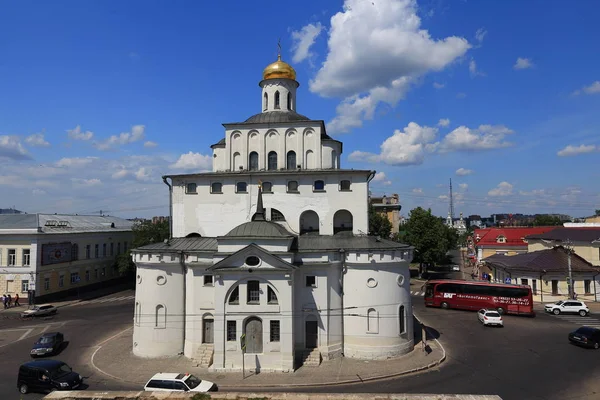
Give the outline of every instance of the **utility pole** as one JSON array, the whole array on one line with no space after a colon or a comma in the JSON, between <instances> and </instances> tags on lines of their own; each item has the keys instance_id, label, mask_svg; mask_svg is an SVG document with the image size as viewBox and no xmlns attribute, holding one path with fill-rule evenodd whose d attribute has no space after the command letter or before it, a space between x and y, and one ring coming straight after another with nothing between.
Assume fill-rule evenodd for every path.
<instances>
[{"instance_id":1,"label":"utility pole","mask_svg":"<svg viewBox=\"0 0 600 400\"><path fill-rule=\"evenodd\" d=\"M567 262L568 266L568 291L569 299L573 299L574 297L573 282L572 274L571 259L571 255L573 251L573 247L572 243L570 239L568 239L563 242L563 245L567 253L568 258Z\"/></svg>"}]
</instances>

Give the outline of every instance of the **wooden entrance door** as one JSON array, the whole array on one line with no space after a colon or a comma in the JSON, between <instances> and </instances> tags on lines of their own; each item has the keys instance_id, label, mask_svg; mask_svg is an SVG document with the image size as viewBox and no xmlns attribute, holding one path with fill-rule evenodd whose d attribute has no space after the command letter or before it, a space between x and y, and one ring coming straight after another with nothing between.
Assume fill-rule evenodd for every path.
<instances>
[{"instance_id":1,"label":"wooden entrance door","mask_svg":"<svg viewBox=\"0 0 600 400\"><path fill-rule=\"evenodd\" d=\"M214 320L212 319L204 319L203 322L203 333L204 331L203 339L203 343L214 343Z\"/></svg>"},{"instance_id":2,"label":"wooden entrance door","mask_svg":"<svg viewBox=\"0 0 600 400\"><path fill-rule=\"evenodd\" d=\"M307 349L313 349L318 347L318 325L317 321L305 321L305 345Z\"/></svg>"},{"instance_id":3,"label":"wooden entrance door","mask_svg":"<svg viewBox=\"0 0 600 400\"><path fill-rule=\"evenodd\" d=\"M263 335L262 320L255 317L250 317L246 322L245 330L246 338L246 353L263 353Z\"/></svg>"}]
</instances>

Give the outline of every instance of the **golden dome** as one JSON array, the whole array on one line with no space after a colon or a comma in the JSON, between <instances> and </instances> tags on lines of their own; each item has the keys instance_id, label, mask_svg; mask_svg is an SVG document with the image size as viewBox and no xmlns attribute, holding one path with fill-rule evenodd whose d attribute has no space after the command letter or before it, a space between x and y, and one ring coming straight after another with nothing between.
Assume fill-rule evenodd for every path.
<instances>
[{"instance_id":1,"label":"golden dome","mask_svg":"<svg viewBox=\"0 0 600 400\"><path fill-rule=\"evenodd\" d=\"M263 72L263 80L280 78L296 80L296 73L294 69L290 65L285 62L281 61L281 57L282 56L278 55L278 60L271 64L266 67Z\"/></svg>"}]
</instances>

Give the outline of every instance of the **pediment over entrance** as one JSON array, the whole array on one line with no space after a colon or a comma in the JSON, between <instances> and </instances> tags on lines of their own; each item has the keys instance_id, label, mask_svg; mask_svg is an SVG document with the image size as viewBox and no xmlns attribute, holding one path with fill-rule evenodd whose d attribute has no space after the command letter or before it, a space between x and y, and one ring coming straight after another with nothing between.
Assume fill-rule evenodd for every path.
<instances>
[{"instance_id":1,"label":"pediment over entrance","mask_svg":"<svg viewBox=\"0 0 600 400\"><path fill-rule=\"evenodd\" d=\"M251 244L219 261L207 269L207 271L224 271L247 270L252 269L258 272L277 271L294 271L297 267L277 256L266 251L255 244Z\"/></svg>"}]
</instances>

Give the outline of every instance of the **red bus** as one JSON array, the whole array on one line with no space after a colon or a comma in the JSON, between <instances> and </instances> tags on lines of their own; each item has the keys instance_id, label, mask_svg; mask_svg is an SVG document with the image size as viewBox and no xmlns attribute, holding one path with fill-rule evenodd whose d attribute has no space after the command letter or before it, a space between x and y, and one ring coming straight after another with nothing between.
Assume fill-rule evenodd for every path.
<instances>
[{"instance_id":1,"label":"red bus","mask_svg":"<svg viewBox=\"0 0 600 400\"><path fill-rule=\"evenodd\" d=\"M501 314L516 314L534 316L532 292L530 287L526 285L498 284L479 281L451 280L430 280L425 285L424 301L426 306L472 310L476 311L483 308L495 309Z\"/></svg>"}]
</instances>

